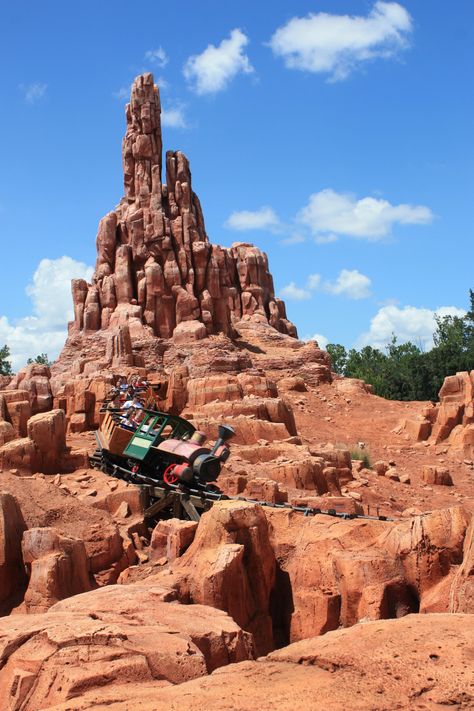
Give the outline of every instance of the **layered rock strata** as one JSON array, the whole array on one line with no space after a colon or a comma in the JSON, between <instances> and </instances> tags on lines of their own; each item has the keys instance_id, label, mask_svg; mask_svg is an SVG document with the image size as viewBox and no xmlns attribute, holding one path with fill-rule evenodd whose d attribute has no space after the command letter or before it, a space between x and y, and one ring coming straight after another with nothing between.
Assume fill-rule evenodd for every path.
<instances>
[{"instance_id":1,"label":"layered rock strata","mask_svg":"<svg viewBox=\"0 0 474 711\"><path fill-rule=\"evenodd\" d=\"M164 339L199 340L207 335L220 333L233 337L235 324L243 318L268 323L282 333L296 336L296 329L286 318L284 303L275 297L267 256L254 246L242 243L226 248L210 244L199 199L193 190L188 158L180 151L166 152L166 178L162 174L162 148L160 95L151 73L136 77L126 111L127 126L122 149L125 195L119 205L100 221L97 239L97 261L92 283L81 280L73 280L74 321L70 333L90 334L101 329L111 331L123 325L129 325L132 339L159 337ZM119 336L112 348L115 356L121 352L130 357L128 344Z\"/></svg>"}]
</instances>

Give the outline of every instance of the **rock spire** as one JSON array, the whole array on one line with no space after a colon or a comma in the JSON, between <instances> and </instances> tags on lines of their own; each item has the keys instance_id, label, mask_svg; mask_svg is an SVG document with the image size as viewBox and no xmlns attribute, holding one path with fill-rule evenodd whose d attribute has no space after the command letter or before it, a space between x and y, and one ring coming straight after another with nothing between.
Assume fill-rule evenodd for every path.
<instances>
[{"instance_id":1,"label":"rock spire","mask_svg":"<svg viewBox=\"0 0 474 711\"><path fill-rule=\"evenodd\" d=\"M284 302L275 297L266 254L250 244L237 243L228 249L209 243L199 199L193 191L188 158L180 151L166 152L166 180L162 175L162 146L159 91L150 72L135 78L126 112L127 127L123 143L123 160L125 195L117 207L100 221L97 237L97 262L91 285L82 280L73 280L74 321L70 333L99 331L128 325L132 339L151 337L197 340L218 332L233 337L240 320L268 323L281 333L296 336L296 328L286 317Z\"/></svg>"}]
</instances>

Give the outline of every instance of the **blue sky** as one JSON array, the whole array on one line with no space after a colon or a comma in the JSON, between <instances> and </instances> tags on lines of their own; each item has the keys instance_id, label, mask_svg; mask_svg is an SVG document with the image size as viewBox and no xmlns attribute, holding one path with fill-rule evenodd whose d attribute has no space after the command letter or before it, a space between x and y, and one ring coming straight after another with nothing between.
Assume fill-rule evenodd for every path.
<instances>
[{"instance_id":1,"label":"blue sky","mask_svg":"<svg viewBox=\"0 0 474 711\"><path fill-rule=\"evenodd\" d=\"M473 106L472 75L474 52L468 33L474 22L474 5L471 1L409 0L400 3L359 0L300 0L264 2L208 0L174 3L144 0L135 8L121 0L30 3L3 4L0 50L4 108L0 115L1 174L0 179L0 343L10 344L16 366L41 350L55 356L62 342L70 305L68 282L72 276L89 275L95 259L95 238L98 220L115 205L123 194L120 151L124 125L124 98L136 73L151 69L162 89L164 149L182 149L190 158L195 190L202 201L210 241L224 245L250 240L268 253L277 293L285 297L288 314L304 338L319 334L336 343L382 345L392 333L429 345L434 311L442 307L465 308L472 281Z\"/></svg>"}]
</instances>

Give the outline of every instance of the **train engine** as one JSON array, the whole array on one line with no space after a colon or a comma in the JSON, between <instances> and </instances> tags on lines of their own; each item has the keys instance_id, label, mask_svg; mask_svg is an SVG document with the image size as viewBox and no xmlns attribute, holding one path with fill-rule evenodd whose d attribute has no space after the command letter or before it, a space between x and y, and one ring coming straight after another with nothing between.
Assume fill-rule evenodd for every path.
<instances>
[{"instance_id":1,"label":"train engine","mask_svg":"<svg viewBox=\"0 0 474 711\"><path fill-rule=\"evenodd\" d=\"M224 463L230 455L228 442L235 434L232 427L225 425L219 426L217 439L212 448L205 446L206 435L196 430L190 422L182 418L166 413L145 409L138 413L134 421L117 410L109 409L104 411L100 427L96 434L98 447L95 457L99 459L105 470L113 470L117 476L137 482L164 484L170 487L178 486L203 489L216 480Z\"/></svg>"}]
</instances>

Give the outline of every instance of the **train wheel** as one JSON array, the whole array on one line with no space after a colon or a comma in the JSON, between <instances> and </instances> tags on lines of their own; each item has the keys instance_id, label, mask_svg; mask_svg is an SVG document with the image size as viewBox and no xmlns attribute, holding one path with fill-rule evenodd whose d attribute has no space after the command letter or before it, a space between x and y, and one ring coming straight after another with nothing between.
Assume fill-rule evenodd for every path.
<instances>
[{"instance_id":1,"label":"train wheel","mask_svg":"<svg viewBox=\"0 0 474 711\"><path fill-rule=\"evenodd\" d=\"M176 464L172 463L164 470L163 478L164 482L168 485L174 485L178 483L179 479L179 475L173 471L176 469Z\"/></svg>"}]
</instances>

